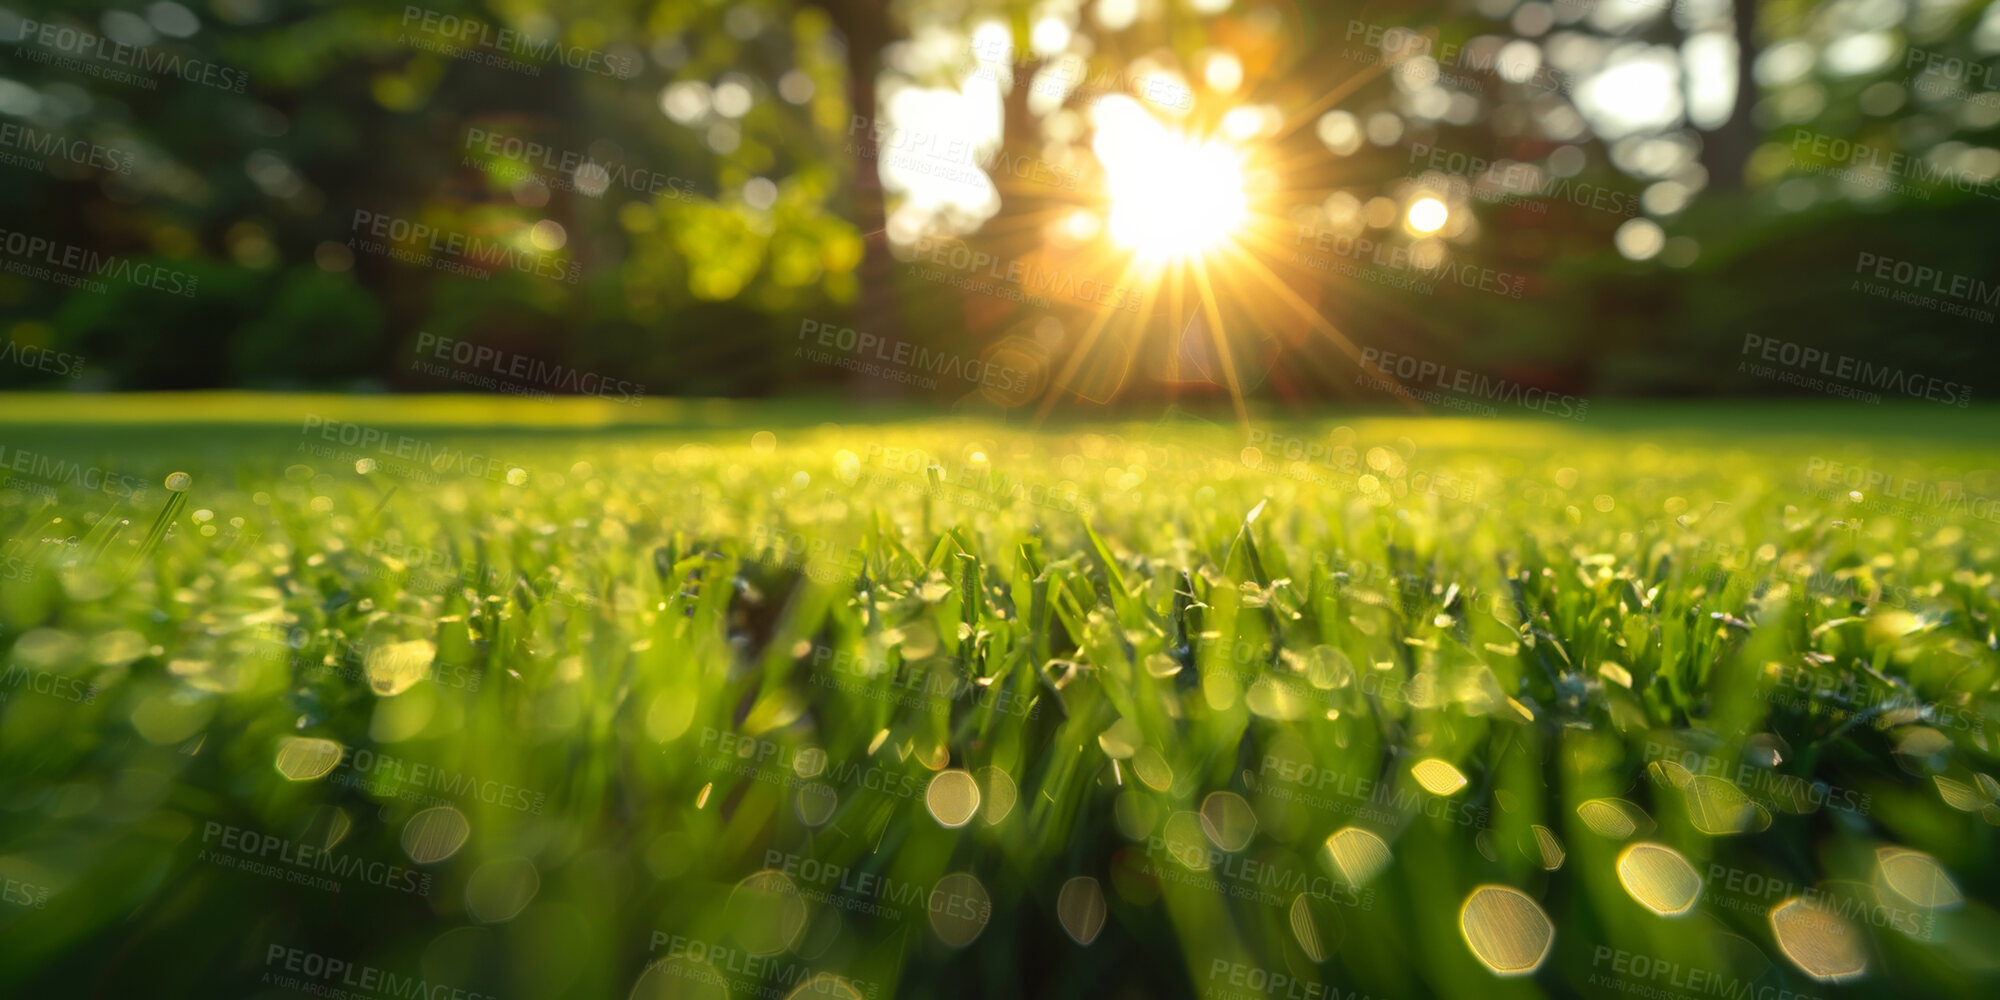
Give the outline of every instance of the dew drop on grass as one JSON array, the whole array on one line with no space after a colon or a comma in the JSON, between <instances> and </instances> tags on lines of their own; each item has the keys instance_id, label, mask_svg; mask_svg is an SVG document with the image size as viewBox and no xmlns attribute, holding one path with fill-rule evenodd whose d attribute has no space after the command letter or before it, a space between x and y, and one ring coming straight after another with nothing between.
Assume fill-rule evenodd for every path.
<instances>
[{"instance_id":1,"label":"dew drop on grass","mask_svg":"<svg viewBox=\"0 0 2000 1000\"><path fill-rule=\"evenodd\" d=\"M165 485L168 490L178 493L190 489L192 482L191 476L184 472L174 472L165 478Z\"/></svg>"}]
</instances>

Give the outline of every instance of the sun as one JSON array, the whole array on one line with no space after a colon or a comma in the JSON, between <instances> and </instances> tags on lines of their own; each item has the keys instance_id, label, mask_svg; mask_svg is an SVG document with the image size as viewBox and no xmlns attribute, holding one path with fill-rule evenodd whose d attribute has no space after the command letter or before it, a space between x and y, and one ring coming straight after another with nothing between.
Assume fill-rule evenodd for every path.
<instances>
[{"instance_id":1,"label":"sun","mask_svg":"<svg viewBox=\"0 0 2000 1000\"><path fill-rule=\"evenodd\" d=\"M1107 228L1113 240L1148 259L1177 259L1199 255L1223 245L1250 217L1242 153L1223 143L1174 134L1146 113L1135 101L1122 97L1107 97L1092 107L1097 131L1092 148L1105 169L1110 208Z\"/></svg>"}]
</instances>

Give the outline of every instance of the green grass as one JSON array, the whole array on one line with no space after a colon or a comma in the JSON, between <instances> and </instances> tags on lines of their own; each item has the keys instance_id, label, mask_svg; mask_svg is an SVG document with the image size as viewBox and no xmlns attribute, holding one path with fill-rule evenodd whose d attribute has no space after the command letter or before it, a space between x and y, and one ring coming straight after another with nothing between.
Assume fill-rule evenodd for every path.
<instances>
[{"instance_id":1,"label":"green grass","mask_svg":"<svg viewBox=\"0 0 2000 1000\"><path fill-rule=\"evenodd\" d=\"M1230 426L1191 417L1030 431L989 421L896 421L825 408L663 403L640 409L230 396L227 400L0 401L0 650L0 994L290 997L286 976L364 996L635 997L763 995L1365 997L1990 995L1996 969L1995 636L1996 415L1821 407L1607 410L1588 424L1356 416ZM1635 842L1671 847L1703 881L1686 913L1666 918L1638 903L1676 895L1670 867L1618 862ZM1472 948L1538 952L1538 911L1554 938L1532 975L1497 976ZM1807 976L1860 957L1866 973L1839 983ZM385 436L368 447L325 439L351 426ZM1769 913L1800 894L1820 909ZM1862 468L1858 497L1833 469Z\"/></svg>"}]
</instances>

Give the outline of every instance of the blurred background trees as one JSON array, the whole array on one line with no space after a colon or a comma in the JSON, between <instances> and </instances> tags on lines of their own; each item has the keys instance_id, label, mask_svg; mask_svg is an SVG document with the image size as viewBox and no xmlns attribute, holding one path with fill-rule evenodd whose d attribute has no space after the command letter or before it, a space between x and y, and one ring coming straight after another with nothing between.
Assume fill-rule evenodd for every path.
<instances>
[{"instance_id":1,"label":"blurred background trees","mask_svg":"<svg viewBox=\"0 0 2000 1000\"><path fill-rule=\"evenodd\" d=\"M12 3L0 10L0 125L12 125L0 228L200 277L191 297L119 282L85 293L16 273L0 274L0 320L10 340L85 356L82 379L0 366L0 386L466 389L417 365L420 333L460 339L645 385L647 393L963 396L869 378L798 354L802 321L834 323L972 358L1011 342L1046 352L1050 374L1081 351L1091 309L1011 300L926 280L914 257L944 238L1029 267L1080 268L1061 247L1102 238L1105 170L1094 153L1094 101L1125 93L1166 125L1255 149L1249 187L1269 237L1246 249L1351 341L1579 393L1786 393L1787 387L1734 372L1743 336L1756 333L1992 386L1991 325L1855 291L1857 255L1874 254L2000 284L1990 249L1996 190L2000 13L1979 1L1485 0L1334 5L1275 0L823 0L345 3L280 0ZM1351 399L1353 367L1300 317L1250 308L1264 291L1232 284L1222 318L1257 377L1296 399ZM1302 225L1521 280L1519 298L1441 283L1426 295L1374 279L1285 267ZM497 268L480 277L413 264L356 245L358 211L493 239L577 267L574 284ZM152 72L153 87L104 77L99 56L58 64L37 23L248 73L243 92ZM1216 389L1212 352L1166 311L1131 342L1127 396ZM130 156L128 172L47 154L49 136ZM1451 222L1428 236L1401 225L1410 204L1427 196L1449 205Z\"/></svg>"}]
</instances>

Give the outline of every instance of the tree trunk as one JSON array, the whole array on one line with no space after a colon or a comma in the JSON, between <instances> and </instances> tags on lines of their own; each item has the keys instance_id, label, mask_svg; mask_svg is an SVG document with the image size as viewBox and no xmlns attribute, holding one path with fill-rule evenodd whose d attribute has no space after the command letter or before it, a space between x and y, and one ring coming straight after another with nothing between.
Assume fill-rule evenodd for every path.
<instances>
[{"instance_id":1,"label":"tree trunk","mask_svg":"<svg viewBox=\"0 0 2000 1000\"><path fill-rule=\"evenodd\" d=\"M1702 163L1708 172L1710 189L1722 192L1736 192L1743 188L1747 162L1757 142L1757 130L1751 114L1757 95L1754 67L1758 54L1756 0L1733 0L1733 29L1738 48L1737 59L1737 87L1734 104L1729 117L1721 126L1703 136Z\"/></svg>"}]
</instances>

